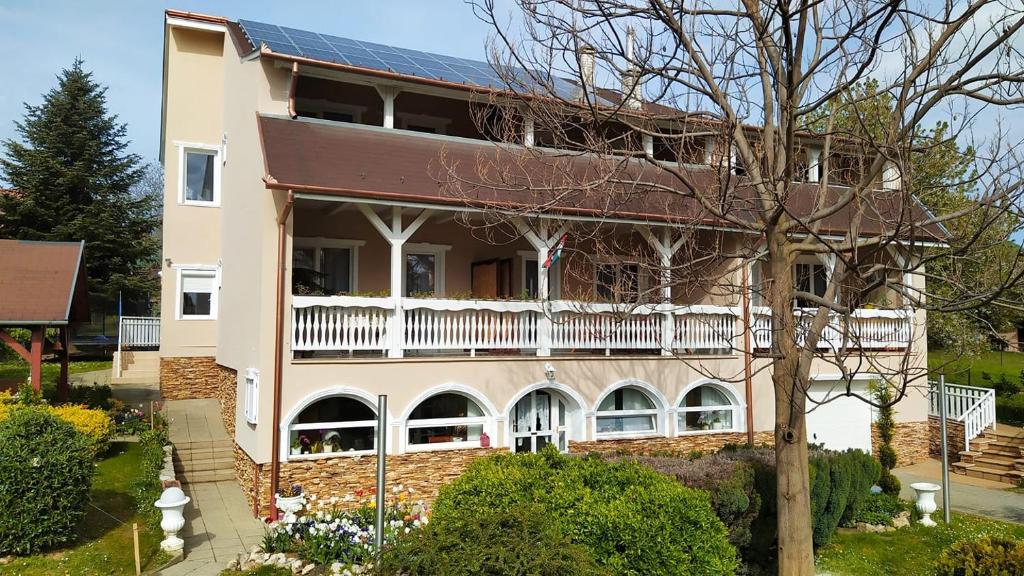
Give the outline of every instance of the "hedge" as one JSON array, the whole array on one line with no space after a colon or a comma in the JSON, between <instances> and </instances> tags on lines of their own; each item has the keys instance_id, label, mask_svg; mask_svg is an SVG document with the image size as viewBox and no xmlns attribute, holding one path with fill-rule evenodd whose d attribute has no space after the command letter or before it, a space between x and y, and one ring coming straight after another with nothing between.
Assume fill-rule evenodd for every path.
<instances>
[{"instance_id":1,"label":"hedge","mask_svg":"<svg viewBox=\"0 0 1024 576\"><path fill-rule=\"evenodd\" d=\"M999 422L1003 422L1015 426L1024 426L1024 393L1020 393L1010 396L996 396L996 408L997 418Z\"/></svg>"},{"instance_id":2,"label":"hedge","mask_svg":"<svg viewBox=\"0 0 1024 576\"><path fill-rule=\"evenodd\" d=\"M735 549L729 544L725 527L712 510L709 495L701 490L690 489L643 466L632 462L611 463L594 456L578 458L562 455L552 448L537 454L501 454L474 461L462 476L441 489L434 505L431 523L462 525L492 514L509 515L524 507L542 511L560 534L573 543L585 547L600 566L616 575L717 575L734 574L738 566Z\"/></svg>"}]
</instances>

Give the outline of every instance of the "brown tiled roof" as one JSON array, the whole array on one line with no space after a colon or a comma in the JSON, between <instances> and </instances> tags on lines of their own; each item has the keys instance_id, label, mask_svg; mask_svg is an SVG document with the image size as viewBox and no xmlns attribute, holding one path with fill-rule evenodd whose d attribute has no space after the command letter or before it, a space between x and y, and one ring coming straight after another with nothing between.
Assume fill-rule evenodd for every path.
<instances>
[{"instance_id":1,"label":"brown tiled roof","mask_svg":"<svg viewBox=\"0 0 1024 576\"><path fill-rule=\"evenodd\" d=\"M640 161L599 159L585 154L533 152L525 155L522 148L460 138L450 138L351 124L266 116L258 117L269 188L348 196L491 208L520 209L541 206L552 212L580 215L611 216L646 221L678 222L699 220L708 225L729 226L705 214L695 201L672 191L683 189L681 181L668 171ZM752 189L733 176L725 187L719 171L696 166L687 168L684 175L692 187L717 195L737 218L749 219ZM917 202L905 207L906 195L899 192L877 191L861 225L866 235L879 232L886 223L921 221L926 214ZM795 214L810 211L821 188L817 185L794 185L787 202ZM850 228L853 207L846 207L824 221L823 233L844 233ZM590 190L562 191L556 195L536 187L552 183L575 188L581 181L593 184ZM923 233L914 234L932 240L944 237L936 226ZM613 161L617 183L603 181ZM832 187L825 193L838 196L846 189Z\"/></svg>"},{"instance_id":2,"label":"brown tiled roof","mask_svg":"<svg viewBox=\"0 0 1024 576\"><path fill-rule=\"evenodd\" d=\"M88 319L88 302L84 258L84 242L43 242L12 240L0 240L0 325L8 325L75 322Z\"/></svg>"}]
</instances>

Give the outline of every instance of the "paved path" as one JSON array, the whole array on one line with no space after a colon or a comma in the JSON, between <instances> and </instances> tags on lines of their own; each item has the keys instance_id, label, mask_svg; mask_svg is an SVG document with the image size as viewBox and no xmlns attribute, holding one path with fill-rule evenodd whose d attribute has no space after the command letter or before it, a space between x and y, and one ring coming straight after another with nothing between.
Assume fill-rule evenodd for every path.
<instances>
[{"instance_id":1,"label":"paved path","mask_svg":"<svg viewBox=\"0 0 1024 576\"><path fill-rule=\"evenodd\" d=\"M181 535L185 542L185 557L183 561L160 572L163 576L217 576L239 552L244 552L262 540L265 525L259 520L254 518L239 485L232 481L185 484L182 489L193 499L186 508L186 529ZM198 442L229 439L220 418L218 401L210 399L197 400L173 400L165 402L165 414L171 420L169 437L177 446L185 446L190 442Z\"/></svg>"},{"instance_id":2,"label":"paved path","mask_svg":"<svg viewBox=\"0 0 1024 576\"><path fill-rule=\"evenodd\" d=\"M1011 485L955 474L951 472L949 476L951 484L950 491L951 508L955 510L1001 520L1024 523L1024 494L1008 490ZM893 470L894 474L901 480L902 486L901 497L912 500L916 497L910 484L916 482L932 482L941 485L941 464L938 460L930 459L918 464ZM941 493L936 498L941 508Z\"/></svg>"}]
</instances>

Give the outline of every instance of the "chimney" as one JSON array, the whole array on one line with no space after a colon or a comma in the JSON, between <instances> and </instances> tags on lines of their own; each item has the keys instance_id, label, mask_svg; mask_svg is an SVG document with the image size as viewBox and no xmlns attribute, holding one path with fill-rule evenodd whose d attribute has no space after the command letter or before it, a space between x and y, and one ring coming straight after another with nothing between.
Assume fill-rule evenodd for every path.
<instances>
[{"instance_id":1,"label":"chimney","mask_svg":"<svg viewBox=\"0 0 1024 576\"><path fill-rule=\"evenodd\" d=\"M581 44L577 52L577 57L579 65L580 76L583 82L579 96L579 100L584 100L589 92L592 98L595 93L595 50L588 44Z\"/></svg>"},{"instance_id":2,"label":"chimney","mask_svg":"<svg viewBox=\"0 0 1024 576\"><path fill-rule=\"evenodd\" d=\"M623 103L625 108L636 110L640 109L642 104L639 95L639 83L640 77L638 69L634 64L634 53L635 31L631 24L627 27L626 64L626 68L622 73L621 84L621 90L623 97Z\"/></svg>"}]
</instances>

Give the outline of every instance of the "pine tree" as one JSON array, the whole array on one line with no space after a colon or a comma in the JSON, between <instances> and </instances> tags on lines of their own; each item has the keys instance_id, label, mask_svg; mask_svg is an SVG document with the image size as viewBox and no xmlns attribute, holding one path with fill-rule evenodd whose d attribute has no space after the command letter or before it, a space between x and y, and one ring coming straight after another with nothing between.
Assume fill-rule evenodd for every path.
<instances>
[{"instance_id":1,"label":"pine tree","mask_svg":"<svg viewBox=\"0 0 1024 576\"><path fill-rule=\"evenodd\" d=\"M21 140L9 139L2 143L4 155L0 159L0 178L15 192L0 195L0 237L30 240L72 241L85 240L90 292L113 298L121 291L127 298L149 298L155 293L158 283L154 270L158 266L159 244L154 232L159 222L157 193L143 184L146 168L138 155L127 152L127 127L106 110L106 88L93 80L92 73L85 70L81 59L76 59L72 66L58 74L58 85L45 94L40 106L25 104L25 116L15 127Z\"/></svg>"}]
</instances>

